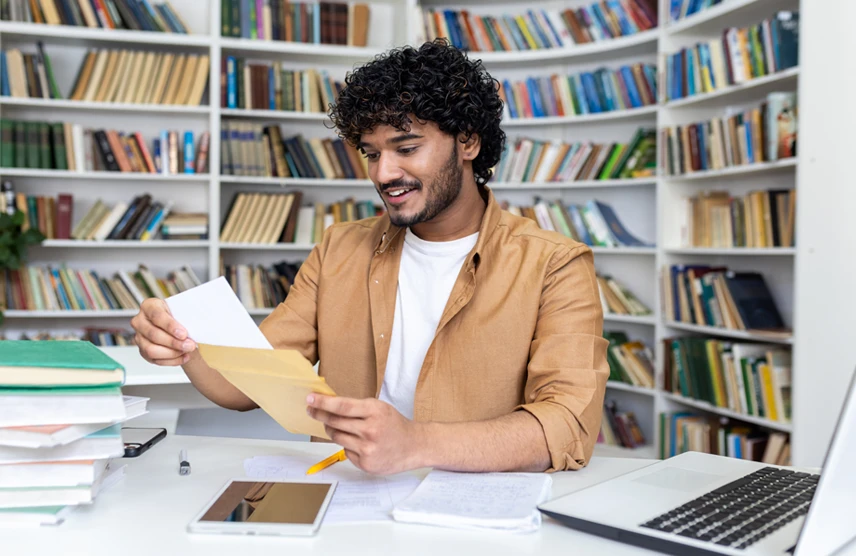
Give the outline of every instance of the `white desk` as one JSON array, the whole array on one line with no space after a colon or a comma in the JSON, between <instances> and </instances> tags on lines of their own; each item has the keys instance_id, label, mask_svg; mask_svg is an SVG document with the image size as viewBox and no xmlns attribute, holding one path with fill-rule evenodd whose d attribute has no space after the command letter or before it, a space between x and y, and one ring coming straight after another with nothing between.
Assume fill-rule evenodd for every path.
<instances>
[{"instance_id":1,"label":"white desk","mask_svg":"<svg viewBox=\"0 0 856 556\"><path fill-rule=\"evenodd\" d=\"M651 553L576 532L546 518L539 532L525 535L459 531L434 527L386 523L322 526L317 536L310 538L276 538L212 535L193 535L186 533L186 525L228 478L243 475L243 460L252 456L306 452L324 455L331 447L317 444L171 435L137 459L129 459L124 479L99 496L92 505L78 507L61 526L0 531L3 554L25 554L33 556L79 555L94 556L193 556L246 556L257 554L294 556L304 554L347 555L366 555L391 554L411 556L440 554L444 556L486 554L493 556L510 555L560 556L591 554L629 555ZM582 471L554 474L553 496L559 496L645 465L647 461L622 458L595 458L589 467ZM186 448L193 471L189 476L178 476L177 457L180 448Z\"/></svg>"}]
</instances>

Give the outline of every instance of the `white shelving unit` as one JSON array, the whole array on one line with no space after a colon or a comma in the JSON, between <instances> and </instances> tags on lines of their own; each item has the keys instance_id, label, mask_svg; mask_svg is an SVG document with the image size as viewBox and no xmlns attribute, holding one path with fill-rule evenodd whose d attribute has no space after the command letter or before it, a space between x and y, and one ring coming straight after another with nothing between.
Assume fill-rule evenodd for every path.
<instances>
[{"instance_id":1,"label":"white shelving unit","mask_svg":"<svg viewBox=\"0 0 856 556\"><path fill-rule=\"evenodd\" d=\"M360 48L220 38L220 2L171 1L193 28L194 35L117 31L0 22L0 42L5 49L11 44L30 47L41 39L52 59L61 89L66 94L87 48L117 47L209 53L211 69L207 105L198 107L94 103L0 97L3 118L75 120L90 126L142 131L149 139L162 128L212 132L208 158L212 174L176 176L0 169L0 177L12 179L19 190L42 195L70 191L75 195L75 223L99 195L112 201L129 199L138 191L149 191L158 198L172 198L181 209L208 211L211 240L194 242L96 242L52 241L31 251L33 263L61 260L108 273L144 262L158 274L189 263L201 278L217 277L221 255L229 263L264 263L305 258L312 245L276 245L220 244L217 233L234 192L282 187L304 189L305 200L331 202L346 196L377 199L370 181L220 176L220 125L225 119L254 119L283 124L288 132L324 137L333 135L323 125L325 114L220 108L220 69L222 56L232 55L289 62L296 68L335 66L344 70L368 60L389 47L413 42L419 33L415 22L416 0L392 0L373 4L368 48ZM605 330L623 330L633 339L641 339L655 350L658 376L663 366L662 341L679 334L702 334L716 337L793 344L794 338L768 338L757 335L665 321L660 309L659 269L676 262L722 263L743 269L757 269L775 282L773 289L787 322L792 323L795 249L704 249L679 247L669 231L681 196L712 188L725 188L740 192L757 187L794 187L798 160L794 159L717 171L647 179L545 183L491 183L497 197L515 203L531 203L534 195L570 203L596 198L611 204L632 233L657 245L653 248L593 248L597 270L618 278L655 312L645 317L604 315ZM705 38L718 36L725 26L750 24L780 9L796 7L797 1L730 0L678 23L667 24L668 0L660 0L660 27L621 39L555 50L470 54L481 60L494 77L516 79L531 75L564 74L636 62L657 63L661 56ZM503 125L510 141L523 136L562 140L627 141L638 127L658 128L720 115L724 106L760 100L770 90L795 90L801 77L799 67L776 75L712 93L628 111L581 116L508 120ZM657 457L659 442L658 414L684 407L757 424L772 430L790 432L791 425L744 416L662 391L609 382L607 396L618 400L621 408L634 411L650 444L636 451L598 445L597 454ZM134 311L8 311L6 327L27 330L64 327L70 321L125 326ZM473 1L424 0L425 7L465 6L476 14L499 10ZM546 2L545 8L579 6L583 0ZM260 321L271 309L254 309L249 312ZM533 5L520 1L515 5L528 10Z\"/></svg>"}]
</instances>

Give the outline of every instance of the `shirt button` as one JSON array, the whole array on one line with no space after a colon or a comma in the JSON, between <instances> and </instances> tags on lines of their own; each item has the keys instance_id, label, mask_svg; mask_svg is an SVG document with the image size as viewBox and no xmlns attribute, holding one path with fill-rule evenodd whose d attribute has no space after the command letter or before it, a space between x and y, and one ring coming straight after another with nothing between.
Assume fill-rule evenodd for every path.
<instances>
[{"instance_id":1,"label":"shirt button","mask_svg":"<svg viewBox=\"0 0 856 556\"><path fill-rule=\"evenodd\" d=\"M378 284L380 282L377 280L375 280L375 284Z\"/></svg>"},{"instance_id":2,"label":"shirt button","mask_svg":"<svg viewBox=\"0 0 856 556\"><path fill-rule=\"evenodd\" d=\"M381 334L380 337L380 339L384 339L384 334Z\"/></svg>"}]
</instances>

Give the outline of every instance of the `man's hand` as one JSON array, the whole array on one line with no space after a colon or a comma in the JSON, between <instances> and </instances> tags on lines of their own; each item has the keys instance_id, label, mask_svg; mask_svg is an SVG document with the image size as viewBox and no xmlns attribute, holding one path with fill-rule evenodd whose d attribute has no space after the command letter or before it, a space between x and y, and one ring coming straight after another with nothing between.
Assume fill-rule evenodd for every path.
<instances>
[{"instance_id":1,"label":"man's hand","mask_svg":"<svg viewBox=\"0 0 856 556\"><path fill-rule=\"evenodd\" d=\"M348 458L355 466L369 473L382 475L398 473L424 466L421 461L424 444L421 440L423 429L421 424L407 419L389 404L375 399L358 399L311 394L307 399L307 414L325 424L325 428L332 441L342 446Z\"/></svg>"},{"instance_id":2,"label":"man's hand","mask_svg":"<svg viewBox=\"0 0 856 556\"><path fill-rule=\"evenodd\" d=\"M165 366L175 366L188 362L191 352L196 349L195 343L188 338L187 332L171 315L165 301L155 298L150 298L143 301L140 311L131 321L131 325L136 332L135 341L143 358L152 363Z\"/></svg>"}]
</instances>

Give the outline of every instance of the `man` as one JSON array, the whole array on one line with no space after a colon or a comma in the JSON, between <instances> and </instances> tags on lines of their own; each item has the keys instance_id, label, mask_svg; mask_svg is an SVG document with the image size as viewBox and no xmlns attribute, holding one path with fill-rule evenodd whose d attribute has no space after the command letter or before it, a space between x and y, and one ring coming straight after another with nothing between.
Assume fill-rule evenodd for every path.
<instances>
[{"instance_id":1,"label":"man","mask_svg":"<svg viewBox=\"0 0 856 556\"><path fill-rule=\"evenodd\" d=\"M331 226L303 264L286 299L259 327L276 349L296 349L312 362L320 361L319 371L339 396L310 395L306 402L309 415L325 423L327 432L355 465L371 473L387 474L425 466L462 471L547 471L577 469L587 464L598 436L608 369L600 304L590 248L502 210L485 184L499 160L506 137L500 128L502 105L495 80L476 62L441 40L420 47L396 49L352 72L330 113L341 137L360 149L368 160L369 174L387 209L382 217ZM132 322L141 354L152 363L180 365L203 395L224 407L247 411L257 406L203 361L183 328L170 317L165 302L148 299Z\"/></svg>"}]
</instances>

